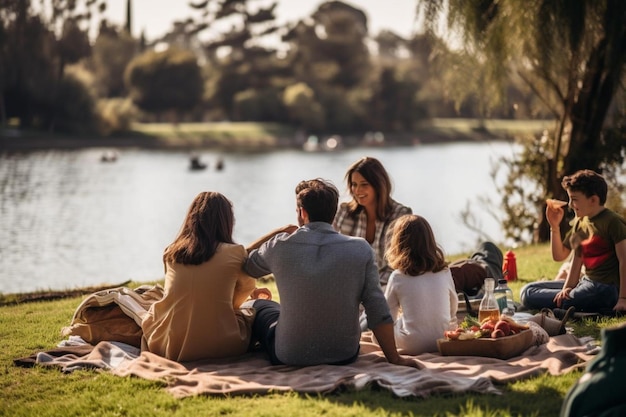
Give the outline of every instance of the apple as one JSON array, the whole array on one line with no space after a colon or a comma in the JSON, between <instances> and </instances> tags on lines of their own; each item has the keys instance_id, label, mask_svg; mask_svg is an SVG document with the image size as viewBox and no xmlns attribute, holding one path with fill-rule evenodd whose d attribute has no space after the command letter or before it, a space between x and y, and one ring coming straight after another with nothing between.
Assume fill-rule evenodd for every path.
<instances>
[{"instance_id":1,"label":"apple","mask_svg":"<svg viewBox=\"0 0 626 417\"><path fill-rule=\"evenodd\" d=\"M504 337L505 336L504 332L500 329L496 329L498 330L494 330L491 334L491 338L497 339L496 338Z\"/></svg>"},{"instance_id":2,"label":"apple","mask_svg":"<svg viewBox=\"0 0 626 417\"><path fill-rule=\"evenodd\" d=\"M455 331L445 331L444 333L444 337L449 340L456 340L459 338L460 334L459 332Z\"/></svg>"},{"instance_id":3,"label":"apple","mask_svg":"<svg viewBox=\"0 0 626 417\"><path fill-rule=\"evenodd\" d=\"M510 335L511 331L511 327L509 323L507 321L499 320L494 327L494 330L501 330L504 334L506 336Z\"/></svg>"}]
</instances>

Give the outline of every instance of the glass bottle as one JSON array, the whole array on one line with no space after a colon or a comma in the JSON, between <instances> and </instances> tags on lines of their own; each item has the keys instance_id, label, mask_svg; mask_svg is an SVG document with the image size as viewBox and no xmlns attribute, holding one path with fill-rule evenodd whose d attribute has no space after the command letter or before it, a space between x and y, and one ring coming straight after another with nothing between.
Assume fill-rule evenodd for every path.
<instances>
[{"instance_id":1,"label":"glass bottle","mask_svg":"<svg viewBox=\"0 0 626 417\"><path fill-rule=\"evenodd\" d=\"M479 313L478 318L481 323L488 318L497 321L500 315L500 311L496 300L494 292L495 286L495 280L492 278L486 278L484 281L484 285L485 293L481 301L479 308Z\"/></svg>"},{"instance_id":2,"label":"glass bottle","mask_svg":"<svg viewBox=\"0 0 626 417\"><path fill-rule=\"evenodd\" d=\"M500 313L509 316L513 316L515 313L515 307L513 299L513 295L512 291L508 286L507 279L500 279L497 286L494 291L495 296L499 309Z\"/></svg>"}]
</instances>

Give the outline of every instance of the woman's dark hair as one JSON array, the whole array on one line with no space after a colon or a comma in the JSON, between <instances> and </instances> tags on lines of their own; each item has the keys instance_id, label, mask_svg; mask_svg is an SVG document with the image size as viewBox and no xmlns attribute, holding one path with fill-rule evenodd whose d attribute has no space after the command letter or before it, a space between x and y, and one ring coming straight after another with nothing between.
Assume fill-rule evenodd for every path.
<instances>
[{"instance_id":1,"label":"woman's dark hair","mask_svg":"<svg viewBox=\"0 0 626 417\"><path fill-rule=\"evenodd\" d=\"M195 197L189 209L183 224L175 240L164 250L163 261L184 264L198 265L209 260L215 253L220 243L234 243L232 237L234 222L234 216L231 202L223 195L217 192L202 192Z\"/></svg>"},{"instance_id":2,"label":"woman's dark hair","mask_svg":"<svg viewBox=\"0 0 626 417\"><path fill-rule=\"evenodd\" d=\"M363 176L368 183L372 186L376 193L377 204L376 215L378 220L384 221L391 212L392 208L392 198L391 200L392 184L389 175L379 160L372 157L363 157L350 166L345 176L348 188L351 194L352 175L356 172ZM351 217L355 218L362 208L354 197L348 204L348 212Z\"/></svg>"},{"instance_id":3,"label":"woman's dark hair","mask_svg":"<svg viewBox=\"0 0 626 417\"><path fill-rule=\"evenodd\" d=\"M406 274L414 276L420 275L426 272L437 272L442 270L447 267L448 263L446 262L444 252L437 244L431 227L425 218L417 215L407 214L400 217L395 221L392 234L388 248L385 255L391 268L396 269Z\"/></svg>"},{"instance_id":4,"label":"woman's dark hair","mask_svg":"<svg viewBox=\"0 0 626 417\"><path fill-rule=\"evenodd\" d=\"M337 210L339 195L337 188L330 182L319 178L311 180L306 180L302 181L297 185L295 190L296 194L297 205L305 209L309 217L309 221L313 222L318 221L332 224Z\"/></svg>"}]
</instances>

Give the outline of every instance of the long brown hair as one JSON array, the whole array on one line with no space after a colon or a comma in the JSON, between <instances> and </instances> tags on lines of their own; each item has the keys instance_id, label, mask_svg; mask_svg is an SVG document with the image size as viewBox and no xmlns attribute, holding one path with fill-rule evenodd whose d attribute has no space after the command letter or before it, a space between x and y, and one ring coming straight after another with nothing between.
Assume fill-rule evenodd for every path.
<instances>
[{"instance_id":1,"label":"long brown hair","mask_svg":"<svg viewBox=\"0 0 626 417\"><path fill-rule=\"evenodd\" d=\"M363 157L350 166L345 176L346 182L351 195L351 189L352 175L357 172L362 175L365 179L375 190L377 202L376 215L378 220L384 221L390 213L392 209L392 198L391 200L392 184L390 178L387 172L380 161L372 157ZM348 203L348 211L351 217L355 217L364 208L359 205L356 199L352 195L353 199Z\"/></svg>"},{"instance_id":2,"label":"long brown hair","mask_svg":"<svg viewBox=\"0 0 626 417\"><path fill-rule=\"evenodd\" d=\"M426 272L437 272L442 270L448 266L443 251L436 243L432 229L427 220L420 216L411 214L400 216L395 222L392 235L389 246L385 255L390 267L398 270L406 274L414 276L422 274Z\"/></svg>"},{"instance_id":3,"label":"long brown hair","mask_svg":"<svg viewBox=\"0 0 626 417\"><path fill-rule=\"evenodd\" d=\"M209 260L215 253L220 243L233 243L232 235L234 224L234 216L231 202L223 194L216 192L202 192L196 196L188 210L185 220L175 240L164 250L163 261L184 264L198 265Z\"/></svg>"}]
</instances>

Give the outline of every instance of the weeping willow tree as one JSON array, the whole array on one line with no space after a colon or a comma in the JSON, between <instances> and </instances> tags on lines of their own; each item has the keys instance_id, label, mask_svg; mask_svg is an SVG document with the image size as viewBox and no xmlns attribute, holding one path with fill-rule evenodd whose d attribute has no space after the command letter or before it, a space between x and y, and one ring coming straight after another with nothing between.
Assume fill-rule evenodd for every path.
<instances>
[{"instance_id":1,"label":"weeping willow tree","mask_svg":"<svg viewBox=\"0 0 626 417\"><path fill-rule=\"evenodd\" d=\"M623 164L626 145L626 114L623 100L626 51L626 1L620 0L447 0L419 0L418 8L430 33L434 33L442 21L447 22L448 31L459 36L466 54L479 61L484 74L493 85L504 85L504 80L519 77L541 100L554 116L555 124L552 130L525 142L523 152L514 159L503 161L509 168L507 181L502 190L504 213L503 225L509 238L525 240L524 236L540 241L548 240L549 230L544 214L546 197L567 198L560 185L561 178L580 169L592 169L614 178L615 170Z\"/></svg>"}]
</instances>

